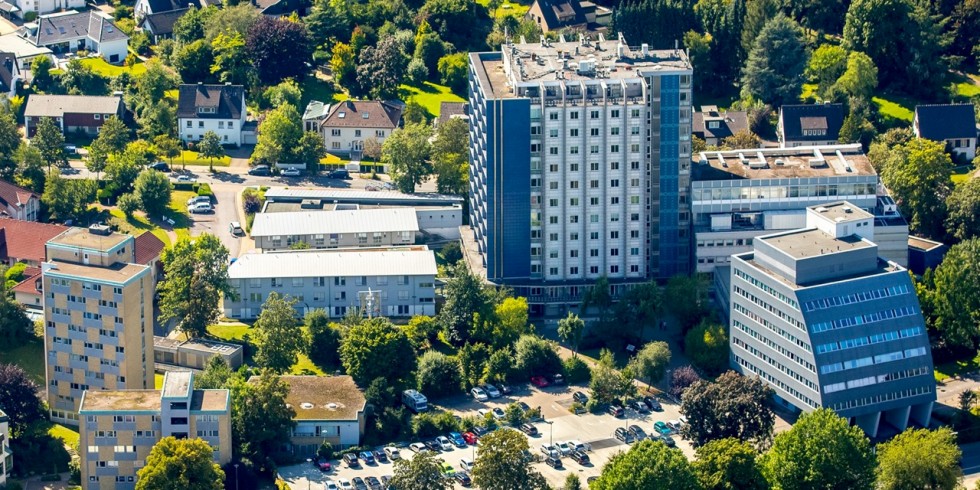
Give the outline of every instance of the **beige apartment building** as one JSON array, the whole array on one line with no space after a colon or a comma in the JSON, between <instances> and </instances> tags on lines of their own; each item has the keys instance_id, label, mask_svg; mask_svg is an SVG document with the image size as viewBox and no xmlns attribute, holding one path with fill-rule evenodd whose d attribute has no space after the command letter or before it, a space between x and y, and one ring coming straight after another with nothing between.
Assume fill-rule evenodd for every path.
<instances>
[{"instance_id":1,"label":"beige apartment building","mask_svg":"<svg viewBox=\"0 0 980 490\"><path fill-rule=\"evenodd\" d=\"M199 438L212 445L214 461L222 466L232 459L230 391L226 390L197 390L193 388L193 372L169 372L165 375L162 390L153 390L85 391L80 404L80 434L81 482L84 490L131 490L135 488L138 474L155 444L164 437Z\"/></svg>"},{"instance_id":2,"label":"beige apartment building","mask_svg":"<svg viewBox=\"0 0 980 490\"><path fill-rule=\"evenodd\" d=\"M94 226L90 228L69 228L46 243L47 262L42 265L44 314L45 318L46 382L47 397L53 421L75 425L79 422L77 413L83 393L87 390L146 390L154 387L153 371L152 302L154 286L150 267L136 264L135 241L133 236L115 233L105 227Z\"/></svg>"}]
</instances>

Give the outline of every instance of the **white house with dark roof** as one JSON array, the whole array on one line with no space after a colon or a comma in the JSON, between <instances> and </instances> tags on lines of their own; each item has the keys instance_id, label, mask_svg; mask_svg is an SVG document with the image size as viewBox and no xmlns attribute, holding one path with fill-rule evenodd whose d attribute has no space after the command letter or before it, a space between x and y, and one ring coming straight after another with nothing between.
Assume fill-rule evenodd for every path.
<instances>
[{"instance_id":1,"label":"white house with dark roof","mask_svg":"<svg viewBox=\"0 0 980 490\"><path fill-rule=\"evenodd\" d=\"M304 127L310 127L319 120L319 130L323 136L326 150L331 153L345 155L361 151L365 140L374 137L381 143L394 130L400 126L403 106L385 101L357 101L347 100L334 105L312 102L304 114Z\"/></svg>"},{"instance_id":2,"label":"white house with dark roof","mask_svg":"<svg viewBox=\"0 0 980 490\"><path fill-rule=\"evenodd\" d=\"M843 104L837 104L825 103L823 104L797 105L784 105L780 107L777 133L781 148L792 148L802 146L821 146L838 144L840 130L843 124L844 118Z\"/></svg>"},{"instance_id":3,"label":"white house with dark roof","mask_svg":"<svg viewBox=\"0 0 980 490\"><path fill-rule=\"evenodd\" d=\"M0 93L6 94L8 98L12 97L16 95L17 87L21 79L21 73L14 53L0 52Z\"/></svg>"},{"instance_id":4,"label":"white house with dark roof","mask_svg":"<svg viewBox=\"0 0 980 490\"><path fill-rule=\"evenodd\" d=\"M15 16L21 19L29 12L35 12L41 15L59 11L65 9L75 9L84 8L86 4L85 0L2 0L0 3L0 11L7 17L11 17Z\"/></svg>"},{"instance_id":5,"label":"white house with dark roof","mask_svg":"<svg viewBox=\"0 0 980 490\"><path fill-rule=\"evenodd\" d=\"M129 37L114 24L111 17L97 10L83 12L71 11L41 16L35 21L24 25L16 34L36 46L49 48L55 53L65 53L83 50L97 53L110 63L121 63L128 55L128 43Z\"/></svg>"},{"instance_id":6,"label":"white house with dark roof","mask_svg":"<svg viewBox=\"0 0 980 490\"><path fill-rule=\"evenodd\" d=\"M222 144L239 146L243 145L242 130L245 125L247 112L245 102L244 87L241 85L200 84L184 84L179 87L177 114L180 138L184 142L200 142L207 131L214 131L221 140Z\"/></svg>"},{"instance_id":7,"label":"white house with dark roof","mask_svg":"<svg viewBox=\"0 0 980 490\"><path fill-rule=\"evenodd\" d=\"M707 146L719 146L724 139L749 128L747 112L743 111L720 111L717 106L701 106L701 111L693 112L692 125L692 134L705 141Z\"/></svg>"},{"instance_id":8,"label":"white house with dark roof","mask_svg":"<svg viewBox=\"0 0 980 490\"><path fill-rule=\"evenodd\" d=\"M137 27L145 31L153 38L155 43L172 37L174 25L189 9L185 8L156 13L146 14L138 18Z\"/></svg>"},{"instance_id":9,"label":"white house with dark roof","mask_svg":"<svg viewBox=\"0 0 980 490\"><path fill-rule=\"evenodd\" d=\"M946 143L947 151L955 155L970 161L976 157L978 141L978 130L975 117L975 109L973 104L958 104L922 105L916 106L913 124L913 131L917 137Z\"/></svg>"}]
</instances>

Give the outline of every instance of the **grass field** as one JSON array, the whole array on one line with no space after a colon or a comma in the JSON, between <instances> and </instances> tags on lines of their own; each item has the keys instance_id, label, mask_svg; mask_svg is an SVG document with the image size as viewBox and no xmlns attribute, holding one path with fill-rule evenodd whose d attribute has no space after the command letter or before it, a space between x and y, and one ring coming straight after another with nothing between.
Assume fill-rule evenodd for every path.
<instances>
[{"instance_id":1,"label":"grass field","mask_svg":"<svg viewBox=\"0 0 980 490\"><path fill-rule=\"evenodd\" d=\"M954 377L964 374L980 370L980 352L978 355L970 359L963 359L935 365L934 370L934 375L937 382L943 382L948 379Z\"/></svg>"},{"instance_id":2,"label":"grass field","mask_svg":"<svg viewBox=\"0 0 980 490\"><path fill-rule=\"evenodd\" d=\"M508 16L519 18L523 17L529 9L531 5L524 5L517 2L513 2L503 1L495 13L496 18L502 18ZM485 7L489 8L490 0L477 0L477 3Z\"/></svg>"},{"instance_id":3,"label":"grass field","mask_svg":"<svg viewBox=\"0 0 980 490\"><path fill-rule=\"evenodd\" d=\"M400 99L407 101L411 98L421 105L434 117L438 117L440 112L440 103L445 101L448 102L466 102L463 98L454 94L450 91L449 87L428 82L425 82L422 87L415 87L402 84L399 89Z\"/></svg>"},{"instance_id":4,"label":"grass field","mask_svg":"<svg viewBox=\"0 0 980 490\"><path fill-rule=\"evenodd\" d=\"M145 65L141 62L136 63L132 67L111 65L100 57L95 57L91 58L86 58L81 60L82 64L90 68L95 72L108 77L115 77L127 71L132 76L143 74L146 70Z\"/></svg>"},{"instance_id":5,"label":"grass field","mask_svg":"<svg viewBox=\"0 0 980 490\"><path fill-rule=\"evenodd\" d=\"M158 238L169 248L172 245L169 236L166 231L151 222L143 215L137 214L130 218L126 218L124 213L117 208L109 210L112 217L112 223L116 225L121 232L137 236L146 231L153 233Z\"/></svg>"},{"instance_id":6,"label":"grass field","mask_svg":"<svg viewBox=\"0 0 980 490\"><path fill-rule=\"evenodd\" d=\"M169 207L168 217L175 222L173 227L178 239L186 238L190 238L189 227L190 223L186 208L186 201L197 194L191 191L178 191L174 190L171 195L171 200Z\"/></svg>"},{"instance_id":7,"label":"grass field","mask_svg":"<svg viewBox=\"0 0 980 490\"><path fill-rule=\"evenodd\" d=\"M41 387L45 386L45 358L43 342L41 339L35 339L14 349L0 350L0 363L17 365L24 369L34 382L35 381Z\"/></svg>"},{"instance_id":8,"label":"grass field","mask_svg":"<svg viewBox=\"0 0 980 490\"><path fill-rule=\"evenodd\" d=\"M300 87L302 96L299 110L304 110L311 100L315 100L327 103L336 103L348 99L348 95L342 91L338 92L333 89L333 85L329 82L315 77L306 77Z\"/></svg>"},{"instance_id":9,"label":"grass field","mask_svg":"<svg viewBox=\"0 0 980 490\"><path fill-rule=\"evenodd\" d=\"M914 105L908 101L897 97L887 96L887 98L884 94L873 97L872 100L878 107L879 112L883 115L900 121L911 122L914 115L913 111Z\"/></svg>"},{"instance_id":10,"label":"grass field","mask_svg":"<svg viewBox=\"0 0 980 490\"><path fill-rule=\"evenodd\" d=\"M208 326L208 332L216 337L226 341L240 341L245 334L249 333L253 328L249 325L238 322L230 322L216 325Z\"/></svg>"},{"instance_id":11,"label":"grass field","mask_svg":"<svg viewBox=\"0 0 980 490\"><path fill-rule=\"evenodd\" d=\"M184 164L192 166L210 166L209 159L200 157L196 151L182 150L181 156L174 159L174 166L176 167L184 165ZM225 167L230 166L230 157L225 156L220 159L216 159L212 162L215 167Z\"/></svg>"},{"instance_id":12,"label":"grass field","mask_svg":"<svg viewBox=\"0 0 980 490\"><path fill-rule=\"evenodd\" d=\"M304 374L314 374L320 376L327 374L312 362L305 354L300 353L298 356L298 362L292 367L290 372L297 375Z\"/></svg>"},{"instance_id":13,"label":"grass field","mask_svg":"<svg viewBox=\"0 0 980 490\"><path fill-rule=\"evenodd\" d=\"M77 449L79 442L79 434L75 429L58 424L52 424L48 430L48 434L56 438L62 439L66 445Z\"/></svg>"}]
</instances>

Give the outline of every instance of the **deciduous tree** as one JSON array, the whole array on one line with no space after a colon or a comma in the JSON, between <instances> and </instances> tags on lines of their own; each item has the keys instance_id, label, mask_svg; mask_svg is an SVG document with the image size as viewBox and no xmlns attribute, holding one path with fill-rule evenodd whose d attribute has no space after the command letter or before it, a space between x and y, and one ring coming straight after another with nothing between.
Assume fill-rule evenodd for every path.
<instances>
[{"instance_id":1,"label":"deciduous tree","mask_svg":"<svg viewBox=\"0 0 980 490\"><path fill-rule=\"evenodd\" d=\"M256 360L259 365L276 373L282 373L289 370L297 361L299 353L306 351L306 346L309 340L296 319L295 299L281 296L275 292L271 292L263 304L261 312L255 324L258 351Z\"/></svg>"},{"instance_id":2,"label":"deciduous tree","mask_svg":"<svg viewBox=\"0 0 980 490\"><path fill-rule=\"evenodd\" d=\"M876 471L877 488L884 490L911 490L915 489L952 490L958 488L963 475L960 465L962 453L957 444L955 435L947 426L934 430L909 428L891 440L879 444L876 451L878 463Z\"/></svg>"},{"instance_id":3,"label":"deciduous tree","mask_svg":"<svg viewBox=\"0 0 980 490\"><path fill-rule=\"evenodd\" d=\"M212 130L205 131L205 133L197 148L199 157L208 159L209 163L209 171L213 173L214 172L213 161L215 159L219 159L225 156L224 148L221 143L220 137Z\"/></svg>"},{"instance_id":4,"label":"deciduous tree","mask_svg":"<svg viewBox=\"0 0 980 490\"><path fill-rule=\"evenodd\" d=\"M36 384L21 367L13 364L0 364L0 407L9 419L11 432L15 438L32 423L46 419L46 411L38 394L40 389Z\"/></svg>"},{"instance_id":5,"label":"deciduous tree","mask_svg":"<svg viewBox=\"0 0 980 490\"><path fill-rule=\"evenodd\" d=\"M257 144L250 159L254 162L270 165L280 162L298 163L294 158L294 151L303 135L302 121L296 108L290 104L284 104L270 111L259 125Z\"/></svg>"},{"instance_id":6,"label":"deciduous tree","mask_svg":"<svg viewBox=\"0 0 980 490\"><path fill-rule=\"evenodd\" d=\"M361 92L377 99L391 99L397 97L398 87L404 77L409 59L403 52L394 36L389 36L379 41L375 47L367 46L361 49L358 59L357 72L357 81Z\"/></svg>"},{"instance_id":7,"label":"deciduous tree","mask_svg":"<svg viewBox=\"0 0 980 490\"><path fill-rule=\"evenodd\" d=\"M892 193L898 203L903 215L907 217L912 231L941 240L944 234L943 225L946 213L945 200L952 190L950 178L952 163L945 151L944 144L924 139L913 139L903 146L891 149L890 156L882 172L882 180Z\"/></svg>"},{"instance_id":8,"label":"deciduous tree","mask_svg":"<svg viewBox=\"0 0 980 490\"><path fill-rule=\"evenodd\" d=\"M806 68L805 72L808 78L813 82L817 83L817 93L824 97L832 85L834 85L847 68L848 58L848 53L842 46L831 44L822 44L813 53Z\"/></svg>"},{"instance_id":9,"label":"deciduous tree","mask_svg":"<svg viewBox=\"0 0 980 490\"><path fill-rule=\"evenodd\" d=\"M386 318L374 318L353 326L348 329L342 339L339 352L341 361L346 372L358 382L364 384L378 377L384 377L392 381L408 378L416 369L416 359L412 345L404 331L393 325Z\"/></svg>"},{"instance_id":10,"label":"deciduous tree","mask_svg":"<svg viewBox=\"0 0 980 490\"><path fill-rule=\"evenodd\" d=\"M661 488L675 490L700 490L699 482L691 465L680 449L668 448L664 443L645 440L633 445L627 452L621 452L613 456L604 466L598 479L589 484L589 488L597 490L646 490L654 488Z\"/></svg>"},{"instance_id":11,"label":"deciduous tree","mask_svg":"<svg viewBox=\"0 0 980 490\"><path fill-rule=\"evenodd\" d=\"M956 186L952 191L946 202L948 213L946 220L946 228L948 233L961 241L980 236L980 179L973 178Z\"/></svg>"},{"instance_id":12,"label":"deciduous tree","mask_svg":"<svg viewBox=\"0 0 980 490\"><path fill-rule=\"evenodd\" d=\"M228 32L218 33L211 42L212 62L209 69L210 73L217 76L218 80L226 83L241 84L248 83L252 67L246 48L244 36L240 33Z\"/></svg>"},{"instance_id":13,"label":"deciduous tree","mask_svg":"<svg viewBox=\"0 0 980 490\"><path fill-rule=\"evenodd\" d=\"M419 359L418 363L417 382L418 390L434 400L448 395L458 394L461 390L462 377L458 360L439 352L430 350L424 353Z\"/></svg>"},{"instance_id":14,"label":"deciduous tree","mask_svg":"<svg viewBox=\"0 0 980 490\"><path fill-rule=\"evenodd\" d=\"M279 377L270 372L263 372L254 383L238 382L232 390L232 425L234 452L235 456L247 459L260 471L267 471L274 468L274 458L289 441L295 422L296 411L285 403L289 390L288 384Z\"/></svg>"},{"instance_id":15,"label":"deciduous tree","mask_svg":"<svg viewBox=\"0 0 980 490\"><path fill-rule=\"evenodd\" d=\"M350 45L341 42L337 42L332 49L332 56L330 62L330 66L335 80L339 82L344 87L353 87L357 80L356 79L357 74L356 55L353 49Z\"/></svg>"},{"instance_id":16,"label":"deciduous tree","mask_svg":"<svg viewBox=\"0 0 980 490\"><path fill-rule=\"evenodd\" d=\"M451 267L451 274L444 285L443 292L445 303L439 313L438 319L444 330L447 338L453 345L462 345L471 339L474 334L476 321L484 322L491 319L495 305L491 302L492 295L486 286L470 270L464 263Z\"/></svg>"},{"instance_id":17,"label":"deciduous tree","mask_svg":"<svg viewBox=\"0 0 980 490\"><path fill-rule=\"evenodd\" d=\"M978 328L980 324L980 239L972 238L952 246L931 277L932 288L925 293L929 296L920 300L923 304L923 312L927 314L930 326L937 330L939 343L944 346L974 348L980 335Z\"/></svg>"},{"instance_id":18,"label":"deciduous tree","mask_svg":"<svg viewBox=\"0 0 980 490\"><path fill-rule=\"evenodd\" d=\"M202 373L194 376L194 385L195 389L219 389L224 387L234 374L227 362L222 356L212 356L209 360Z\"/></svg>"},{"instance_id":19,"label":"deciduous tree","mask_svg":"<svg viewBox=\"0 0 980 490\"><path fill-rule=\"evenodd\" d=\"M703 490L765 490L769 489L756 461L758 453L749 443L732 438L728 438L708 442L696 450L696 458L692 465Z\"/></svg>"},{"instance_id":20,"label":"deciduous tree","mask_svg":"<svg viewBox=\"0 0 980 490\"><path fill-rule=\"evenodd\" d=\"M601 349L599 358L599 362L593 366L589 385L591 398L599 406L633 394L637 390L632 378L625 371L616 371L615 359L611 351L607 349Z\"/></svg>"},{"instance_id":21,"label":"deciduous tree","mask_svg":"<svg viewBox=\"0 0 980 490\"><path fill-rule=\"evenodd\" d=\"M65 141L64 136L59 127L55 124L53 119L48 117L42 117L38 123L34 137L31 140L31 145L37 148L40 152L42 160L48 167L49 173L52 165L61 165L67 162L64 145Z\"/></svg>"},{"instance_id":22,"label":"deciduous tree","mask_svg":"<svg viewBox=\"0 0 980 490\"><path fill-rule=\"evenodd\" d=\"M33 324L26 315L23 305L16 301L10 289L7 279L9 269L0 265L0 347L16 347L31 337ZM11 285L16 285L18 280Z\"/></svg>"},{"instance_id":23,"label":"deciduous tree","mask_svg":"<svg viewBox=\"0 0 980 490\"><path fill-rule=\"evenodd\" d=\"M583 335L585 327L585 322L574 313L569 312L565 318L559 320L557 332L560 340L565 343L570 345L573 351L573 355L577 355L577 349Z\"/></svg>"},{"instance_id":24,"label":"deciduous tree","mask_svg":"<svg viewBox=\"0 0 980 490\"><path fill-rule=\"evenodd\" d=\"M681 411L688 417L689 421L682 429L682 433L696 448L710 441L730 437L763 445L773 436L774 416L768 405L772 396L772 389L757 377L745 377L731 370L719 376L714 382L704 380L695 382L682 395Z\"/></svg>"},{"instance_id":25,"label":"deciduous tree","mask_svg":"<svg viewBox=\"0 0 980 490\"><path fill-rule=\"evenodd\" d=\"M702 321L698 326L692 329L686 334L684 346L685 352L692 362L702 370L710 375L718 375L727 368L729 357L728 337L724 326L708 321Z\"/></svg>"},{"instance_id":26,"label":"deciduous tree","mask_svg":"<svg viewBox=\"0 0 980 490\"><path fill-rule=\"evenodd\" d=\"M50 213L60 221L79 218L87 209L89 204L94 201L96 193L96 182L85 179L69 179L63 178L58 170L54 170L46 177L44 192L41 197L41 201L48 206Z\"/></svg>"},{"instance_id":27,"label":"deciduous tree","mask_svg":"<svg viewBox=\"0 0 980 490\"><path fill-rule=\"evenodd\" d=\"M456 94L465 93L465 86L467 78L468 61L467 63L466 53L457 53L444 56L439 59L437 65L441 83L449 87Z\"/></svg>"},{"instance_id":28,"label":"deciduous tree","mask_svg":"<svg viewBox=\"0 0 980 490\"><path fill-rule=\"evenodd\" d=\"M866 101L870 100L873 92L878 85L878 70L872 59L865 54L860 52L851 52L847 59L846 68L836 82L835 87L851 97L858 98Z\"/></svg>"},{"instance_id":29,"label":"deciduous tree","mask_svg":"<svg viewBox=\"0 0 980 490\"><path fill-rule=\"evenodd\" d=\"M164 251L162 258L166 280L159 286L160 296L159 306L160 312L159 321L165 322L175 318L177 328L192 337L203 337L207 335L207 327L215 323L220 315L218 302L222 294L231 298L237 297L237 291L230 286L228 279L228 251L216 236L204 232L193 241L186 239L180 240L171 248Z\"/></svg>"},{"instance_id":30,"label":"deciduous tree","mask_svg":"<svg viewBox=\"0 0 980 490\"><path fill-rule=\"evenodd\" d=\"M525 334L520 337L515 344L515 370L526 376L537 375L549 375L560 373L562 366L560 358L557 353L555 343L531 334Z\"/></svg>"},{"instance_id":31,"label":"deciduous tree","mask_svg":"<svg viewBox=\"0 0 980 490\"><path fill-rule=\"evenodd\" d=\"M400 191L414 194L416 186L422 183L432 172L432 167L429 159L431 148L429 141L431 134L431 127L423 124L409 124L403 128L395 130L383 143L382 160L390 165L391 171Z\"/></svg>"},{"instance_id":32,"label":"deciduous tree","mask_svg":"<svg viewBox=\"0 0 980 490\"><path fill-rule=\"evenodd\" d=\"M214 450L204 439L192 438L177 439L171 435L160 440L154 445L143 466L137 474L136 490L220 490L224 488L224 473L218 464L213 461Z\"/></svg>"},{"instance_id":33,"label":"deciduous tree","mask_svg":"<svg viewBox=\"0 0 980 490\"><path fill-rule=\"evenodd\" d=\"M452 480L443 477L441 461L432 452L422 451L410 459L404 458L394 461L394 473L389 485L393 488L409 490L450 490L453 486Z\"/></svg>"},{"instance_id":34,"label":"deciduous tree","mask_svg":"<svg viewBox=\"0 0 980 490\"><path fill-rule=\"evenodd\" d=\"M168 208L170 202L172 187L167 176L161 172L149 170L143 170L136 179L134 187L134 191L139 200L142 209L150 216L156 217L161 216Z\"/></svg>"},{"instance_id":35,"label":"deciduous tree","mask_svg":"<svg viewBox=\"0 0 980 490\"><path fill-rule=\"evenodd\" d=\"M334 368L340 366L340 360L338 352L340 346L341 336L340 328L330 322L326 310L319 308L308 311L305 316L304 321L310 336L310 340L307 354L311 360L318 365L324 367Z\"/></svg>"},{"instance_id":36,"label":"deciduous tree","mask_svg":"<svg viewBox=\"0 0 980 490\"><path fill-rule=\"evenodd\" d=\"M629 362L629 368L632 374L646 381L648 387L655 383L659 383L665 374L671 359L671 354L669 346L665 341L654 341L645 344Z\"/></svg>"},{"instance_id":37,"label":"deciduous tree","mask_svg":"<svg viewBox=\"0 0 980 490\"><path fill-rule=\"evenodd\" d=\"M542 476L526 463L524 454L529 448L528 439L521 433L513 429L500 429L483 436L479 445L472 473L474 486L486 490L505 490L542 489L547 488L547 484Z\"/></svg>"},{"instance_id":38,"label":"deciduous tree","mask_svg":"<svg viewBox=\"0 0 980 490\"><path fill-rule=\"evenodd\" d=\"M153 145L157 153L160 157L167 158L170 166L173 167L173 159L181 155L181 148L179 140L167 134L162 134L157 136L153 140Z\"/></svg>"},{"instance_id":39,"label":"deciduous tree","mask_svg":"<svg viewBox=\"0 0 980 490\"><path fill-rule=\"evenodd\" d=\"M300 23L268 16L263 16L250 28L246 37L246 51L260 82L267 85L274 85L287 78L301 78L308 70L307 66L311 58L312 53L310 37L305 25Z\"/></svg>"},{"instance_id":40,"label":"deciduous tree","mask_svg":"<svg viewBox=\"0 0 980 490\"><path fill-rule=\"evenodd\" d=\"M12 181L17 167L15 158L17 150L21 142L21 138L14 115L7 110L0 110L0 178L8 181Z\"/></svg>"}]
</instances>

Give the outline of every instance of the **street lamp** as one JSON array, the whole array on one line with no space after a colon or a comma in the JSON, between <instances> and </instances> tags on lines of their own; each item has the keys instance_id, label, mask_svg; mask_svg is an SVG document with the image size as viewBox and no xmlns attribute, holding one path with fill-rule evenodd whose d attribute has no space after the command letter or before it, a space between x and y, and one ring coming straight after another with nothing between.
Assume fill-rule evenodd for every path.
<instances>
[{"instance_id":1,"label":"street lamp","mask_svg":"<svg viewBox=\"0 0 980 490\"><path fill-rule=\"evenodd\" d=\"M554 421L546 421L546 423L550 426L549 435L549 446L553 446L553 427Z\"/></svg>"},{"instance_id":2,"label":"street lamp","mask_svg":"<svg viewBox=\"0 0 980 490\"><path fill-rule=\"evenodd\" d=\"M235 463L234 465L236 478L236 490L239 490L239 484L238 471L239 463Z\"/></svg>"}]
</instances>

